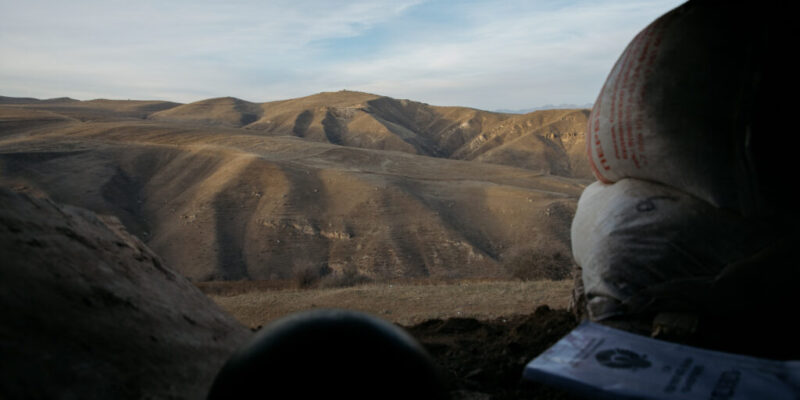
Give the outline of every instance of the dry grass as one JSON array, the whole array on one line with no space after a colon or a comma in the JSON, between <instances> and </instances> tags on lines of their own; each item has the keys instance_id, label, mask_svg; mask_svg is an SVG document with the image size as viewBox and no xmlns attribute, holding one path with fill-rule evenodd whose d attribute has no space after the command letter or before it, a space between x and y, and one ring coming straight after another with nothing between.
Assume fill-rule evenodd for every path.
<instances>
[{"instance_id":1,"label":"dry grass","mask_svg":"<svg viewBox=\"0 0 800 400\"><path fill-rule=\"evenodd\" d=\"M546 304L553 308L566 308L573 284L572 280L555 281L466 281L457 283L424 285L410 283L400 284L371 284L347 288L317 289L250 290L230 295L207 293L218 304L247 326L258 327L291 313L318 308L345 308L369 313L402 325L409 325L430 319L454 317L471 317L481 319L491 319L507 316L532 313L539 305Z\"/></svg>"}]
</instances>

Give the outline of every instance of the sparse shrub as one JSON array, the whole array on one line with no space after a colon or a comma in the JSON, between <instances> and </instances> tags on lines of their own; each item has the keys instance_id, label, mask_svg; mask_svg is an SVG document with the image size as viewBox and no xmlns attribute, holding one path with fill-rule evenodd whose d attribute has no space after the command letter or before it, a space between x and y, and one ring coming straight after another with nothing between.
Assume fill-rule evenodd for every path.
<instances>
[{"instance_id":1,"label":"sparse shrub","mask_svg":"<svg viewBox=\"0 0 800 400\"><path fill-rule=\"evenodd\" d=\"M368 277L359 273L356 267L349 266L344 268L341 273L331 273L320 280L319 287L324 288L337 288L348 287L370 283L372 280Z\"/></svg>"},{"instance_id":2,"label":"sparse shrub","mask_svg":"<svg viewBox=\"0 0 800 400\"><path fill-rule=\"evenodd\" d=\"M538 253L530 251L509 258L505 267L512 277L523 281L542 280L557 280L568 279L571 275L574 263L571 257L565 255L560 251L554 251L547 253Z\"/></svg>"},{"instance_id":3,"label":"sparse shrub","mask_svg":"<svg viewBox=\"0 0 800 400\"><path fill-rule=\"evenodd\" d=\"M310 268L306 268L295 271L293 276L296 287L301 289L305 289L313 287L318 281L320 277L317 272Z\"/></svg>"},{"instance_id":4,"label":"sparse shrub","mask_svg":"<svg viewBox=\"0 0 800 400\"><path fill-rule=\"evenodd\" d=\"M296 288L305 289L316 287L320 280L322 278L331 273L330 268L325 264L317 264L310 262L297 262L293 269L293 279Z\"/></svg>"}]
</instances>

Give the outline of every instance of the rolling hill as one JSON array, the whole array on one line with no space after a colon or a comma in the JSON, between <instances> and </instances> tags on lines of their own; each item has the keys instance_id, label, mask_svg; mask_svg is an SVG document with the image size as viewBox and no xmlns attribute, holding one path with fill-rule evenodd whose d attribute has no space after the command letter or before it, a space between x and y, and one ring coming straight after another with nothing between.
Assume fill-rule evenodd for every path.
<instances>
[{"instance_id":1,"label":"rolling hill","mask_svg":"<svg viewBox=\"0 0 800 400\"><path fill-rule=\"evenodd\" d=\"M168 102L104 100L84 101L15 101L5 97L0 105L0 184L16 190L115 216L167 262L192 280L291 279L306 275L323 277L356 274L372 279L564 278L570 268L569 226L578 196L588 181L588 168L582 161L587 110L547 110L524 115L499 114L467 108L441 107L357 92L336 92L261 104L230 98L213 99L182 105Z\"/></svg>"},{"instance_id":2,"label":"rolling hill","mask_svg":"<svg viewBox=\"0 0 800 400\"><path fill-rule=\"evenodd\" d=\"M204 126L221 126L243 128L265 135L295 136L315 141L360 148L398 151L435 157L495 163L545 171L554 175L591 178L591 171L584 160L585 144L583 135L589 110L545 110L523 115L496 113L461 107L442 107L359 92L342 91L317 94L301 98L258 104L229 97L205 100L156 112L148 117L153 120L193 124Z\"/></svg>"}]
</instances>

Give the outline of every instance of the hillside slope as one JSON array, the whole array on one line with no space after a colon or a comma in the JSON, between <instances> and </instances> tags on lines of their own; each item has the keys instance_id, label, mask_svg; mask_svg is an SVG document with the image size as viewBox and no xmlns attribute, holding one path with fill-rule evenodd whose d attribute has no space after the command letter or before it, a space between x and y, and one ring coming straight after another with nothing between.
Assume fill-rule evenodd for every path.
<instances>
[{"instance_id":1,"label":"hillside slope","mask_svg":"<svg viewBox=\"0 0 800 400\"><path fill-rule=\"evenodd\" d=\"M569 225L578 195L587 181L550 175L541 171L337 145L289 136L267 136L256 130L129 118L112 113L100 120L89 120L76 108L65 115L37 107L0 106L0 126L15 126L0 137L0 184L119 217L125 226L185 275L196 280L229 279L291 279L306 275L316 276L358 274L372 279L419 278L456 279L468 277L562 278L569 270ZM100 116L96 109L86 113Z\"/></svg>"},{"instance_id":2,"label":"hillside slope","mask_svg":"<svg viewBox=\"0 0 800 400\"><path fill-rule=\"evenodd\" d=\"M154 120L188 123L200 126L219 126L243 128L258 134L274 136L295 136L315 141L360 148L398 151L435 157L495 163L537 170L556 175L583 178L591 178L590 166L584 161L585 143L583 138L589 110L542 110L523 115L497 113L462 107L441 107L408 100L401 100L360 92L342 91L325 93L294 99L257 104L233 98L209 99L153 113L149 118Z\"/></svg>"},{"instance_id":3,"label":"hillside slope","mask_svg":"<svg viewBox=\"0 0 800 400\"><path fill-rule=\"evenodd\" d=\"M561 176L592 179L591 169L586 161L584 136L589 109L537 111L522 115L492 112L463 107L443 107L360 92L326 92L299 98L261 103L255 103L231 97L208 99L186 104L161 101L99 100L82 101L66 98L42 100L27 98L0 97L0 107L15 108L53 112L65 117L87 121L115 119L146 119L182 127L242 129L252 135L275 136L295 136L306 140L367 149L398 151L426 156L509 165Z\"/></svg>"}]
</instances>

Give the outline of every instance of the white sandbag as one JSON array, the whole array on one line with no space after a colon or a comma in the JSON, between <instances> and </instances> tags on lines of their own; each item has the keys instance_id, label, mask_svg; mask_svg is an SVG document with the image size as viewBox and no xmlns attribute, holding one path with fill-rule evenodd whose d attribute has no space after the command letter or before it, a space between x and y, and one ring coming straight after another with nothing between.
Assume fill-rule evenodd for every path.
<instances>
[{"instance_id":1,"label":"white sandbag","mask_svg":"<svg viewBox=\"0 0 800 400\"><path fill-rule=\"evenodd\" d=\"M786 164L795 158L797 135L791 134L788 119L792 113L778 100L795 74L784 77L781 56L789 45L788 39L778 32L780 12L768 7L754 7L748 2L730 2L723 6L714 2L690 1L659 18L638 34L626 48L611 71L592 110L587 131L588 155L596 176L602 182L611 183L627 177L660 182L692 194L718 207L734 210L747 216L762 216L793 212L795 207L785 196L785 183L794 173Z\"/></svg>"},{"instance_id":2,"label":"white sandbag","mask_svg":"<svg viewBox=\"0 0 800 400\"><path fill-rule=\"evenodd\" d=\"M641 296L645 289L667 283L700 279L713 280L725 265L745 258L765 247L774 235L765 227L734 213L719 209L686 193L664 185L633 179L623 179L611 185L596 182L586 188L579 201L571 229L573 255L582 272L589 316L595 320L642 311L630 309L626 303L636 295L637 308L643 304ZM677 293L689 298L682 299L691 310L695 294Z\"/></svg>"}]
</instances>

